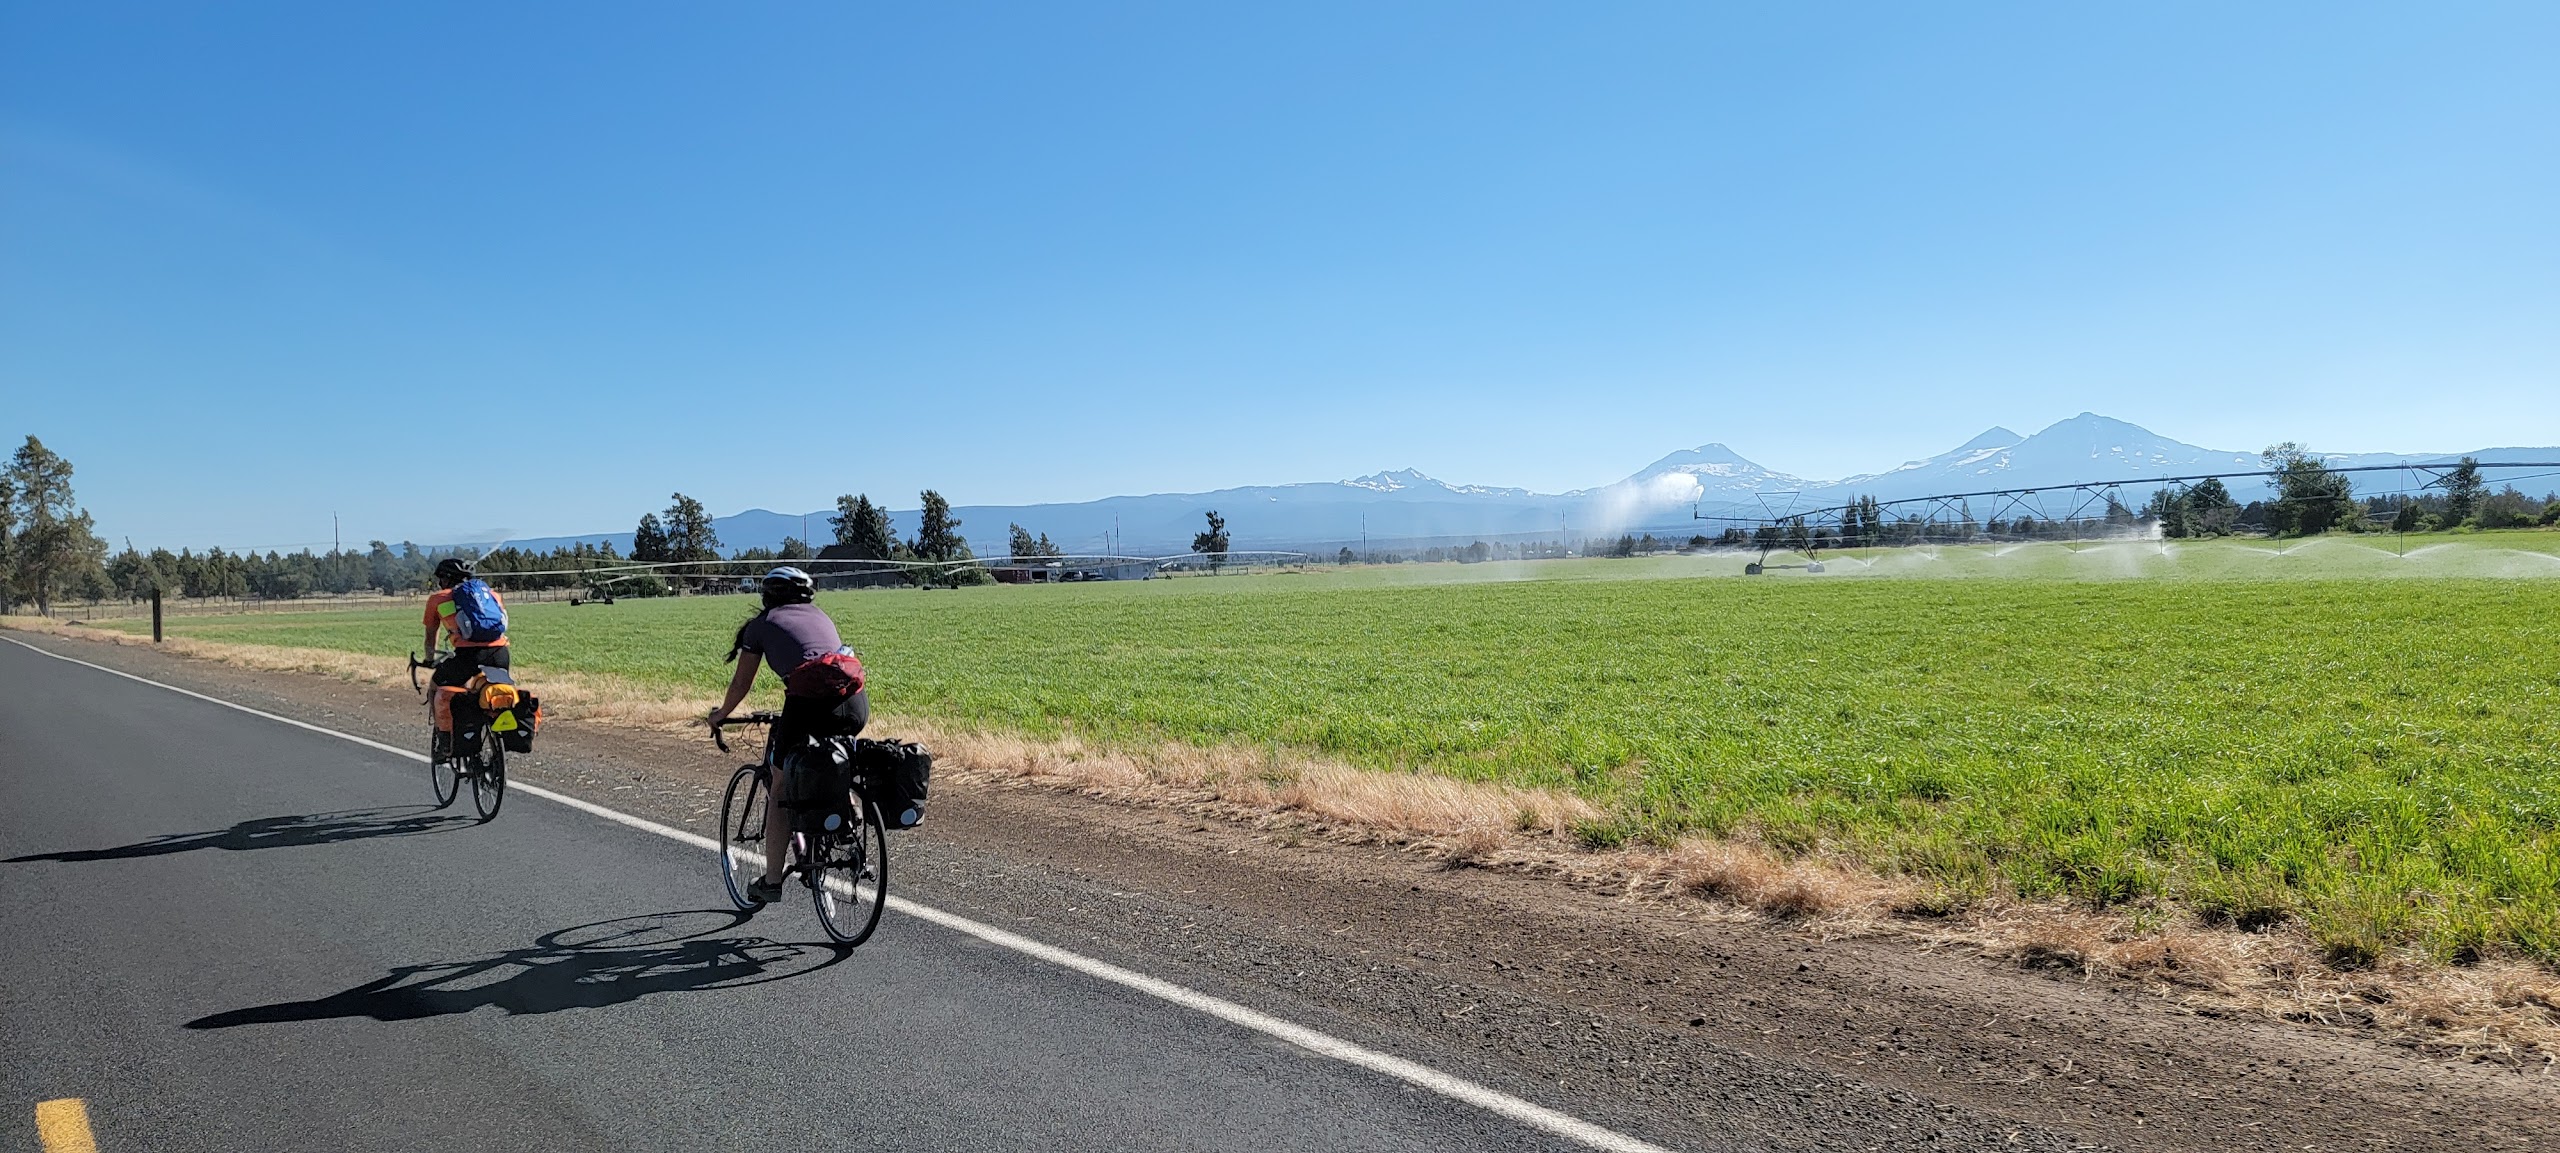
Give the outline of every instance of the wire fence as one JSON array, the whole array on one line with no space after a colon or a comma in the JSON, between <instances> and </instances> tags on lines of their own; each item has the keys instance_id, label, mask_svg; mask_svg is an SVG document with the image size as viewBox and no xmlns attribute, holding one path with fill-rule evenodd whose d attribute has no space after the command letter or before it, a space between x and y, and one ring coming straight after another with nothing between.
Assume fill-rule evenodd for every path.
<instances>
[{"instance_id":1,"label":"wire fence","mask_svg":"<svg viewBox=\"0 0 2560 1153\"><path fill-rule=\"evenodd\" d=\"M724 559L658 562L604 561L588 566L532 570L491 570L480 573L513 604L559 602L577 604L639 596L726 595L752 591L764 573L785 564L810 571L823 589L863 588L867 580L881 587L915 587L986 579L1005 585L1204 576L1302 567L1312 559L1305 553L1247 549L1224 554L1189 553L1155 557L1134 557L1097 554L980 558L946 561L843 559L746 560ZM163 617L349 612L423 606L426 591L393 593L313 593L291 598L234 597L164 598ZM56 603L40 618L57 622L147 619L154 609L148 598ZM0 615L38 617L33 611L13 611Z\"/></svg>"},{"instance_id":2,"label":"wire fence","mask_svg":"<svg viewBox=\"0 0 2560 1153\"><path fill-rule=\"evenodd\" d=\"M422 611L425 592L387 594L367 593L338 594L316 593L295 598L227 597L194 598L166 597L162 605L164 617L349 612L404 607ZM54 602L49 615L37 615L32 605L22 604L3 615L66 622L149 618L153 607L148 599L117 599L97 602ZM575 589L529 589L508 592L510 603L568 601L576 597Z\"/></svg>"}]
</instances>

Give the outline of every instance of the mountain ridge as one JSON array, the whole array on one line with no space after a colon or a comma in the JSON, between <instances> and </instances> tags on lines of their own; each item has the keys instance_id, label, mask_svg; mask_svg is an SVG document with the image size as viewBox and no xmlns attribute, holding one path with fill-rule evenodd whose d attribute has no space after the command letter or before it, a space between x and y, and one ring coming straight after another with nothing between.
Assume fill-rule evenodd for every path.
<instances>
[{"instance_id":1,"label":"mountain ridge","mask_svg":"<svg viewBox=\"0 0 2560 1153\"><path fill-rule=\"evenodd\" d=\"M956 506L964 534L980 555L1002 555L1008 524L1048 535L1071 552L1140 555L1183 551L1211 508L1228 517L1234 548L1284 548L1372 541L1535 536L1573 538L1648 531L1683 536L1711 528L1692 514L1770 516L1835 506L1864 495L1887 501L1932 495L2103 482L2131 485L2170 476L2259 470L2259 454L2191 445L2095 412L2083 412L2025 437L1998 425L1950 449L1878 472L1819 481L1767 469L1717 440L1669 453L1620 480L1591 488L1544 494L1517 487L1453 484L1408 466L1341 480L1109 497L1084 502ZM777 548L785 535L825 540L832 509L801 515L756 508L713 520L725 549ZM2487 461L2560 460L2560 447L2494 447L2463 453L2323 453L2321 458L2338 467L2452 462L2467 454ZM533 550L607 541L627 552L630 532L535 538L504 543ZM2229 487L2243 501L2267 495L2265 482L2244 480ZM889 512L900 532L912 531L917 513L910 509Z\"/></svg>"}]
</instances>

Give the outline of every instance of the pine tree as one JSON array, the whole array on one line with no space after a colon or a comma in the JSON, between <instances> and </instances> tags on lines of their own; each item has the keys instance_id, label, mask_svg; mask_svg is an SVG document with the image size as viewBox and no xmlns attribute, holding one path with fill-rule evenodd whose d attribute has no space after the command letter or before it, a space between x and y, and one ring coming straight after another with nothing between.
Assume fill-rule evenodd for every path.
<instances>
[{"instance_id":1,"label":"pine tree","mask_svg":"<svg viewBox=\"0 0 2560 1153\"><path fill-rule=\"evenodd\" d=\"M951 516L949 502L935 490L925 490L920 493L922 508L917 535L909 542L909 549L918 559L939 562L962 559L968 555L966 544L957 531L962 523Z\"/></svg>"},{"instance_id":2,"label":"pine tree","mask_svg":"<svg viewBox=\"0 0 2560 1153\"><path fill-rule=\"evenodd\" d=\"M95 535L93 518L77 505L70 483L74 471L71 463L30 435L12 457L7 473L16 530L13 535L10 560L17 595L35 602L40 613L47 613L57 592L93 586L88 570L104 568L106 543Z\"/></svg>"},{"instance_id":3,"label":"pine tree","mask_svg":"<svg viewBox=\"0 0 2560 1153\"><path fill-rule=\"evenodd\" d=\"M829 519L836 545L850 547L856 559L885 560L891 556L897 542L885 509L873 504L865 494L847 494L837 498L837 514Z\"/></svg>"},{"instance_id":4,"label":"pine tree","mask_svg":"<svg viewBox=\"0 0 2560 1153\"><path fill-rule=\"evenodd\" d=\"M634 561L646 563L662 562L668 559L668 537L655 513L645 513L640 520L634 534L631 557Z\"/></svg>"},{"instance_id":5,"label":"pine tree","mask_svg":"<svg viewBox=\"0 0 2560 1153\"><path fill-rule=\"evenodd\" d=\"M2487 487L2480 473L2479 463L2476 458L2467 456L2461 459L2457 467L2444 478L2448 523L2459 524L2475 515Z\"/></svg>"},{"instance_id":6,"label":"pine tree","mask_svg":"<svg viewBox=\"0 0 2560 1153\"><path fill-rule=\"evenodd\" d=\"M717 560L720 542L709 513L700 502L679 492L671 493L671 504L665 512L666 545L670 560L685 561Z\"/></svg>"},{"instance_id":7,"label":"pine tree","mask_svg":"<svg viewBox=\"0 0 2560 1153\"><path fill-rule=\"evenodd\" d=\"M1206 512L1207 530L1196 535L1192 543L1192 551L1205 555L1214 576L1225 564L1230 542L1226 520L1214 509Z\"/></svg>"}]
</instances>

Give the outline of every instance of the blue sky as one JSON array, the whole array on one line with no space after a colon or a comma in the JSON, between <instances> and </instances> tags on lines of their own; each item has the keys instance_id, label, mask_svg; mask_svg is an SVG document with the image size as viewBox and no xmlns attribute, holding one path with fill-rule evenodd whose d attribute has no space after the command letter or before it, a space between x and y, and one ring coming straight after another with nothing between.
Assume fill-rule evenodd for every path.
<instances>
[{"instance_id":1,"label":"blue sky","mask_svg":"<svg viewBox=\"0 0 2560 1153\"><path fill-rule=\"evenodd\" d=\"M2214 448L2296 439L2330 450L2455 450L2560 439L2560 4L1761 4L44 5L5 2L0 25L0 434L36 433L72 457L102 532L150 543L264 547L376 536L430 541L622 528L681 488L723 514L753 505L798 512L859 489L906 508L926 485L962 503L1024 502L1343 477L1408 464L1450 480L1560 490L1613 481L1670 450L1715 440L1782 471L1834 477L1945 449L1996 423L2027 431L2089 408Z\"/></svg>"}]
</instances>

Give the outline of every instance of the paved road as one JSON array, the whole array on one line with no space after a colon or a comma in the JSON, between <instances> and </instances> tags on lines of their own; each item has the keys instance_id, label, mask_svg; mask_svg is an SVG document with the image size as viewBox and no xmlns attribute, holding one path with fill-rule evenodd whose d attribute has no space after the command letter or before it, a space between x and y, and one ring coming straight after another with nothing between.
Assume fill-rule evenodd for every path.
<instances>
[{"instance_id":1,"label":"paved road","mask_svg":"<svg viewBox=\"0 0 2560 1153\"><path fill-rule=\"evenodd\" d=\"M37 1149L36 1102L85 1098L101 1150L886 1148L909 1149L1524 1149L1581 1147L1451 1099L893 911L860 950L829 948L802 901L744 919L728 911L702 851L526 795L489 826L423 806L424 769L414 761L0 644L0 1096L0 1150Z\"/></svg>"}]
</instances>

